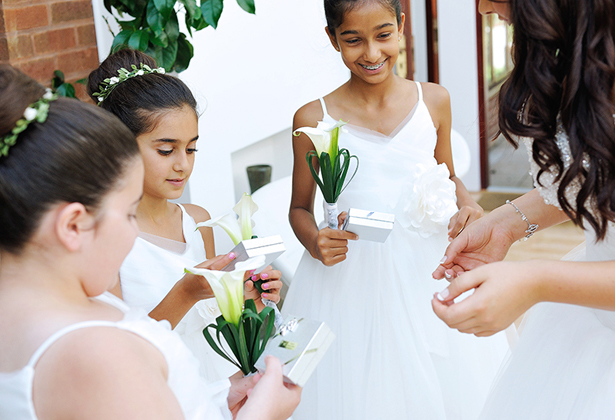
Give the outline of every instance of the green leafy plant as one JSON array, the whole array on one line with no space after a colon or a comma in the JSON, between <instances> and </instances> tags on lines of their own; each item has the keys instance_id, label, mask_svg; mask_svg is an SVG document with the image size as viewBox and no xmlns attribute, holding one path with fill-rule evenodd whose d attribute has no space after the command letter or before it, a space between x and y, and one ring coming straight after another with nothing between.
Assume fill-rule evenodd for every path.
<instances>
[{"instance_id":1,"label":"green leafy plant","mask_svg":"<svg viewBox=\"0 0 615 420\"><path fill-rule=\"evenodd\" d=\"M51 80L51 87L53 92L60 96L72 98L76 98L76 93L74 85L65 81L65 77L63 72L59 70L55 70L53 78ZM86 85L88 80L84 78L76 81L75 83Z\"/></svg>"},{"instance_id":2,"label":"green leafy plant","mask_svg":"<svg viewBox=\"0 0 615 420\"><path fill-rule=\"evenodd\" d=\"M112 52L125 46L142 51L153 57L159 66L164 67L168 71L180 72L186 70L194 54L193 46L188 40L186 34L180 32L178 13L183 13L187 30L191 37L193 30L198 31L210 26L216 29L223 10L223 0L191 0L104 0L105 7L111 14L114 8L121 16L128 15L133 20L122 20L116 19L122 30L115 36L112 46ZM254 0L236 0L240 7L248 13L255 14Z\"/></svg>"}]
</instances>

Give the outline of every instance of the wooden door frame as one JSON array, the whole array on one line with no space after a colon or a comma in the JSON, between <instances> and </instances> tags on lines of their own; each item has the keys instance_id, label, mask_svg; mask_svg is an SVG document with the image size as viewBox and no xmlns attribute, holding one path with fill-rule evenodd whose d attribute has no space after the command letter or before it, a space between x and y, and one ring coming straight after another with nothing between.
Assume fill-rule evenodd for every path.
<instances>
[{"instance_id":1,"label":"wooden door frame","mask_svg":"<svg viewBox=\"0 0 615 420\"><path fill-rule=\"evenodd\" d=\"M438 39L438 17L437 12L438 0L425 0L426 14L426 24L427 46L428 76L428 82L439 83L439 72Z\"/></svg>"},{"instance_id":2,"label":"wooden door frame","mask_svg":"<svg viewBox=\"0 0 615 420\"><path fill-rule=\"evenodd\" d=\"M402 11L405 15L405 21L404 25L403 32L405 39L405 43L407 62L407 73L406 78L410 80L414 80L414 46L412 32L411 15L411 11L410 0L403 0L400 2L402 7Z\"/></svg>"},{"instance_id":3,"label":"wooden door frame","mask_svg":"<svg viewBox=\"0 0 615 420\"><path fill-rule=\"evenodd\" d=\"M489 172L488 149L486 127L486 96L484 69L484 59L483 38L484 28L482 15L478 12L478 8L480 0L476 0L476 33L477 45L478 89L479 121L480 171L481 188L486 189L489 185Z\"/></svg>"}]
</instances>

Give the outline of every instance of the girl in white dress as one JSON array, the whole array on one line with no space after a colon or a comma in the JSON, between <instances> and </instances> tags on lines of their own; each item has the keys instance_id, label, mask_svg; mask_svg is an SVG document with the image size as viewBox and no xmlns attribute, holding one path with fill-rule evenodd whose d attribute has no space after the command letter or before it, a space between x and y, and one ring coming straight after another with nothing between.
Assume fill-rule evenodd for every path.
<instances>
[{"instance_id":1,"label":"girl in white dress","mask_svg":"<svg viewBox=\"0 0 615 420\"><path fill-rule=\"evenodd\" d=\"M286 419L298 401L300 390L284 387L279 361L271 357L266 371L246 401L244 396L259 378L228 379L218 384L208 384L198 375L197 362L166 322L155 322L141 310L131 310L114 296L103 293L117 282L117 273L138 232L134 214L143 190L143 164L133 135L115 116L94 106L73 99L59 98L16 69L4 64L0 66L0 355L0 418L15 420L77 419L176 420L185 419L230 420L235 414L237 419Z\"/></svg>"},{"instance_id":2,"label":"girl in white dress","mask_svg":"<svg viewBox=\"0 0 615 420\"><path fill-rule=\"evenodd\" d=\"M454 236L465 226L482 215L482 210L471 198L462 183L454 174L450 142L451 123L450 102L447 91L438 85L417 83L397 77L393 71L398 55L398 40L402 33L404 17L398 0L375 0L367 1L327 0L324 7L328 23L327 32L333 45L351 72L350 80L333 92L298 109L294 119L294 129L306 126L315 127L320 120L331 123L341 119L349 122L339 136L339 146L359 158L359 171L338 199L340 209L356 208L394 214L396 219L393 230L385 243L362 241L350 232L325 228L319 230L314 221L313 205L316 187L304 156L315 147L304 133L293 140L294 156L293 185L290 218L295 233L306 249L284 304L283 312L327 322L337 338L305 387L302 403L293 417L297 419L342 420L417 418L422 420L441 419L474 419L482 405L490 384L508 347L505 336L482 340L450 331L435 317L429 303L434 292L443 287L430 276L433 265L438 263L448 243L448 235Z\"/></svg>"},{"instance_id":3,"label":"girl in white dress","mask_svg":"<svg viewBox=\"0 0 615 420\"><path fill-rule=\"evenodd\" d=\"M615 2L611 0L514 0L505 3L481 0L479 10L483 13L496 13L514 26L514 61L516 65L500 93L500 128L509 141L520 135L527 146L536 189L511 203L504 205L470 226L449 245L445 262L433 273L436 278L459 275L433 302L434 310L451 327L481 336L489 335L506 327L527 310L518 344L504 365L480 418L484 420L612 419L615 412L615 273L615 121ZM513 241L531 236L535 228L542 229L569 219L586 229L586 244L561 261L501 262ZM475 287L476 292L461 303L453 304L451 300L460 293Z\"/></svg>"},{"instance_id":4,"label":"girl in white dress","mask_svg":"<svg viewBox=\"0 0 615 420\"><path fill-rule=\"evenodd\" d=\"M198 135L196 101L187 86L177 78L163 73L144 71L124 81L120 80L118 72L121 68L129 70L134 66L139 70L144 65L157 69L154 60L142 52L126 49L110 55L89 77L88 92L102 107L118 116L135 134L145 165L144 193L136 214L139 232L133 248L120 268L120 285L113 292L131 306L145 309L155 320L167 319L200 361L201 373L211 381L226 377L236 371L236 367L215 353L207 343L202 332L205 327L214 322L221 312L204 277L184 273L184 268L197 266L205 261L200 267L223 268L234 255L216 257L212 228L196 229L196 224L211 218L206 210L196 205L188 204L181 205L167 201L180 197L193 170ZM262 296L275 302L279 301L280 273L268 268L259 275L270 280L262 285L266 292ZM246 298L253 298L262 310L261 297L249 280L246 284ZM118 80L106 94L104 79L118 77Z\"/></svg>"}]
</instances>

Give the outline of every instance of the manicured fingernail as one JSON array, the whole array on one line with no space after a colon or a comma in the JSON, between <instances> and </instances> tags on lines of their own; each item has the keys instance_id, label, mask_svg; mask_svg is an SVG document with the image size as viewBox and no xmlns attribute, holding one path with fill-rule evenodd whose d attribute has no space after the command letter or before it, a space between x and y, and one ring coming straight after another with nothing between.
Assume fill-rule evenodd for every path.
<instances>
[{"instance_id":1,"label":"manicured fingernail","mask_svg":"<svg viewBox=\"0 0 615 420\"><path fill-rule=\"evenodd\" d=\"M228 254L228 257L232 260L236 258L236 254L233 252L232 252Z\"/></svg>"},{"instance_id":2,"label":"manicured fingernail","mask_svg":"<svg viewBox=\"0 0 615 420\"><path fill-rule=\"evenodd\" d=\"M453 241L453 237L449 236L448 239L449 242L452 242Z\"/></svg>"},{"instance_id":3,"label":"manicured fingernail","mask_svg":"<svg viewBox=\"0 0 615 420\"><path fill-rule=\"evenodd\" d=\"M256 270L254 269L249 271L250 275L254 275L254 274Z\"/></svg>"},{"instance_id":4,"label":"manicured fingernail","mask_svg":"<svg viewBox=\"0 0 615 420\"><path fill-rule=\"evenodd\" d=\"M266 273L262 273L261 276L262 279L266 279L268 278L268 274Z\"/></svg>"},{"instance_id":5,"label":"manicured fingernail","mask_svg":"<svg viewBox=\"0 0 615 420\"><path fill-rule=\"evenodd\" d=\"M253 274L250 278L250 280L255 281L256 280L256 276L254 275Z\"/></svg>"},{"instance_id":6,"label":"manicured fingernail","mask_svg":"<svg viewBox=\"0 0 615 420\"><path fill-rule=\"evenodd\" d=\"M263 284L261 287L264 289L269 289L270 285L267 283Z\"/></svg>"},{"instance_id":7,"label":"manicured fingernail","mask_svg":"<svg viewBox=\"0 0 615 420\"><path fill-rule=\"evenodd\" d=\"M449 295L450 294L448 288L445 289L437 294L437 299L441 301L444 301Z\"/></svg>"},{"instance_id":8,"label":"manicured fingernail","mask_svg":"<svg viewBox=\"0 0 615 420\"><path fill-rule=\"evenodd\" d=\"M444 274L447 279L451 279L452 278L452 274L446 271L445 272Z\"/></svg>"},{"instance_id":9,"label":"manicured fingernail","mask_svg":"<svg viewBox=\"0 0 615 420\"><path fill-rule=\"evenodd\" d=\"M447 258L446 254L440 261L440 264L442 264L446 262Z\"/></svg>"},{"instance_id":10,"label":"manicured fingernail","mask_svg":"<svg viewBox=\"0 0 615 420\"><path fill-rule=\"evenodd\" d=\"M262 293L261 295L262 297L267 299L268 297L269 299L269 294L265 293Z\"/></svg>"}]
</instances>

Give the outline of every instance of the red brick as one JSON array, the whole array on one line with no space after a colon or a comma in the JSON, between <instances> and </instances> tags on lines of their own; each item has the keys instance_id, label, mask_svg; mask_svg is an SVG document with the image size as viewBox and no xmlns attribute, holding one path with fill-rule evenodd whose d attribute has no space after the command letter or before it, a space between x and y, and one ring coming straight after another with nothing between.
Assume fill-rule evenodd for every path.
<instances>
[{"instance_id":1,"label":"red brick","mask_svg":"<svg viewBox=\"0 0 615 420\"><path fill-rule=\"evenodd\" d=\"M37 4L48 3L51 1L47 0L2 0L1 3L5 6L9 6L18 5L22 4L31 6L32 5Z\"/></svg>"},{"instance_id":2,"label":"red brick","mask_svg":"<svg viewBox=\"0 0 615 420\"><path fill-rule=\"evenodd\" d=\"M56 68L56 63L54 58L38 58L14 64L15 66L28 75L38 81L42 84L48 86L54 71Z\"/></svg>"},{"instance_id":3,"label":"red brick","mask_svg":"<svg viewBox=\"0 0 615 420\"><path fill-rule=\"evenodd\" d=\"M46 26L49 24L47 7L46 5L36 5L38 6L25 7L10 9L4 9L5 17L4 15L6 30L9 32L29 29Z\"/></svg>"},{"instance_id":4,"label":"red brick","mask_svg":"<svg viewBox=\"0 0 615 420\"><path fill-rule=\"evenodd\" d=\"M99 66L97 47L92 47L85 50L73 51L58 55L58 68L66 73L80 72L85 71L91 71Z\"/></svg>"},{"instance_id":5,"label":"red brick","mask_svg":"<svg viewBox=\"0 0 615 420\"><path fill-rule=\"evenodd\" d=\"M80 1L72 0L74 1L69 1L51 4L51 19L52 23L57 23L70 21L89 18L93 17L92 1Z\"/></svg>"},{"instance_id":6,"label":"red brick","mask_svg":"<svg viewBox=\"0 0 615 420\"><path fill-rule=\"evenodd\" d=\"M8 39L9 57L12 59L31 57L34 55L34 51L31 37L28 35L20 35L16 36L9 36Z\"/></svg>"},{"instance_id":7,"label":"red brick","mask_svg":"<svg viewBox=\"0 0 615 420\"><path fill-rule=\"evenodd\" d=\"M76 46L76 41L75 30L72 28L65 28L63 29L51 30L36 34L33 37L35 50L38 54L52 52L67 50Z\"/></svg>"},{"instance_id":8,"label":"red brick","mask_svg":"<svg viewBox=\"0 0 615 420\"><path fill-rule=\"evenodd\" d=\"M78 45L83 46L96 45L96 39L95 28L94 24L90 24L77 27L77 31Z\"/></svg>"},{"instance_id":9,"label":"red brick","mask_svg":"<svg viewBox=\"0 0 615 420\"><path fill-rule=\"evenodd\" d=\"M5 20L4 15L4 11L2 5L2 0L0 0L0 34L2 34L6 33Z\"/></svg>"},{"instance_id":10,"label":"red brick","mask_svg":"<svg viewBox=\"0 0 615 420\"><path fill-rule=\"evenodd\" d=\"M0 36L0 62L8 61L9 59L9 52L8 43L6 37L2 36Z\"/></svg>"}]
</instances>

